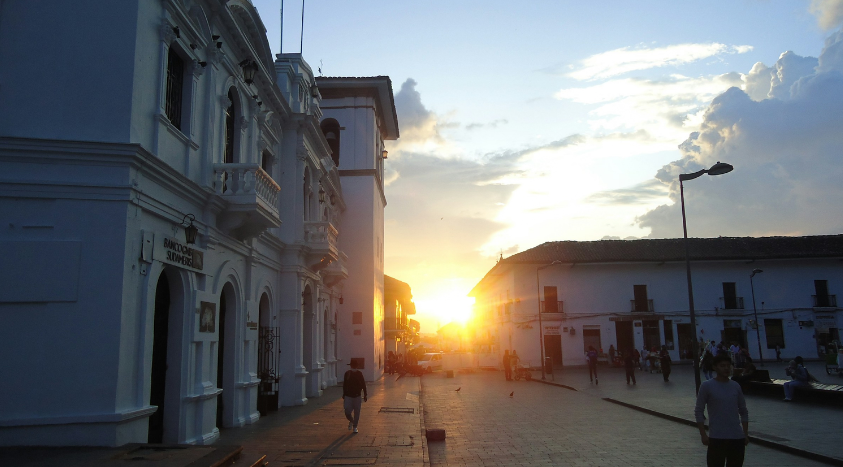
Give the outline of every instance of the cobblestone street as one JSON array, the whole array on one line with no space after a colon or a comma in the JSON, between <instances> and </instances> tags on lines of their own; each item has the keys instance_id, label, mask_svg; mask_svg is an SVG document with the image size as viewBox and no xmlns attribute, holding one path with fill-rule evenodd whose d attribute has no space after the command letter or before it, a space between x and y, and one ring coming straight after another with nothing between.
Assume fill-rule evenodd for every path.
<instances>
[{"instance_id":1,"label":"cobblestone street","mask_svg":"<svg viewBox=\"0 0 843 467\"><path fill-rule=\"evenodd\" d=\"M453 380L440 373L422 378L422 398L426 428L444 428L448 432L446 441L429 443L430 465L435 466L509 466L532 465L613 466L697 466L705 464L705 448L701 443L696 429L607 402L590 394L533 382L506 382L501 372L479 372L470 374L457 374ZM767 448L751 444L747 448L746 466L813 466L822 464Z\"/></svg>"}]
</instances>

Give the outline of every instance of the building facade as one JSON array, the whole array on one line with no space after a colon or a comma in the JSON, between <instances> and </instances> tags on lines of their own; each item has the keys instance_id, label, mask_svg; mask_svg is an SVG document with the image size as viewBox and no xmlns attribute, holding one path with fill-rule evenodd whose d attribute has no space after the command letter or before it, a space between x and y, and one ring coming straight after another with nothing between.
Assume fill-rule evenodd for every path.
<instances>
[{"instance_id":1,"label":"building facade","mask_svg":"<svg viewBox=\"0 0 843 467\"><path fill-rule=\"evenodd\" d=\"M405 354L415 343L418 331L418 322L414 322L409 317L416 314L416 308L412 298L411 287L406 282L384 275L385 295L385 319L384 323L386 355L393 354Z\"/></svg>"},{"instance_id":2,"label":"building facade","mask_svg":"<svg viewBox=\"0 0 843 467\"><path fill-rule=\"evenodd\" d=\"M764 360L775 359L777 344L785 360L800 355L807 359L823 357L830 342L839 341L839 311L835 292L843 286L843 236L732 238L690 239L696 329L691 329L683 239L576 242L549 242L501 260L470 293L475 299L476 340L482 352L498 357L506 350L516 350L524 363L538 367L542 352L557 366L585 365L584 353L590 345L607 354L611 345L618 350L651 348L666 345L674 361L690 359L693 344L700 339L744 346L756 360L759 355L759 339Z\"/></svg>"},{"instance_id":3,"label":"building facade","mask_svg":"<svg viewBox=\"0 0 843 467\"><path fill-rule=\"evenodd\" d=\"M382 243L382 208L367 217L381 219L381 236L354 231L357 213L335 163L329 137L323 130L322 95L309 67L299 54L271 56L262 22L250 1L234 0L100 1L83 10L71 2L49 1L36 8L24 1L0 2L0 88L0 216L4 221L0 239L3 286L0 290L0 372L5 375L0 384L0 445L119 445L131 442L211 444L219 438L219 428L248 425L280 406L303 404L336 381L342 364L349 359L341 347L343 297L359 293L348 282L359 274L376 275L363 258L354 263L341 240L370 234L369 244ZM39 45L26 31L50 31ZM367 125L351 114L344 124L352 128ZM373 247L367 263L383 265ZM371 349L380 343L377 335L369 334Z\"/></svg>"}]
</instances>

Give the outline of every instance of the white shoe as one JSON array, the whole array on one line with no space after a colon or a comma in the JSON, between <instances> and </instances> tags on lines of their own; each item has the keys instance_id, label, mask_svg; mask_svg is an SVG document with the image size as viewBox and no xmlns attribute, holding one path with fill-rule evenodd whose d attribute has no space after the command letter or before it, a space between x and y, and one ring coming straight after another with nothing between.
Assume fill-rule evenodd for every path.
<instances>
[{"instance_id":1,"label":"white shoe","mask_svg":"<svg viewBox=\"0 0 843 467\"><path fill-rule=\"evenodd\" d=\"M353 433L358 433L358 428L354 427L353 429Z\"/></svg>"},{"instance_id":2,"label":"white shoe","mask_svg":"<svg viewBox=\"0 0 843 467\"><path fill-rule=\"evenodd\" d=\"M353 429L353 424L354 423L350 422L349 421L348 428L349 431Z\"/></svg>"}]
</instances>

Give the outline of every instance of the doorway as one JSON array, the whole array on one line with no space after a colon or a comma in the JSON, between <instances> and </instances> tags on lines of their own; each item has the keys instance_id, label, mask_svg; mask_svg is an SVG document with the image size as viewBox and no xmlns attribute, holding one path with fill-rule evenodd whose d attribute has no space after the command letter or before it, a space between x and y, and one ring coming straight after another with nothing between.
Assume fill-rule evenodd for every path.
<instances>
[{"instance_id":1,"label":"doorway","mask_svg":"<svg viewBox=\"0 0 843 467\"><path fill-rule=\"evenodd\" d=\"M584 352L587 352L590 346L593 346L598 352L602 351L601 342L600 329L586 329L584 328L582 332L583 336Z\"/></svg>"},{"instance_id":2,"label":"doorway","mask_svg":"<svg viewBox=\"0 0 843 467\"><path fill-rule=\"evenodd\" d=\"M661 340L658 320L643 320L642 325L644 345L647 350L660 349L661 347Z\"/></svg>"},{"instance_id":3,"label":"doorway","mask_svg":"<svg viewBox=\"0 0 843 467\"><path fill-rule=\"evenodd\" d=\"M149 405L157 406L157 410L149 417L148 443L162 443L164 435L164 424L166 381L169 325L169 319L171 303L170 285L166 272L162 271L156 286L154 306L153 344L151 373L150 398Z\"/></svg>"},{"instance_id":4,"label":"doorway","mask_svg":"<svg viewBox=\"0 0 843 467\"><path fill-rule=\"evenodd\" d=\"M306 379L306 389L305 391L307 396L315 396L312 392L313 384L313 380L317 374L313 371L314 363L314 326L315 316L313 304L312 290L309 284L305 289L302 295L303 311L303 341L302 364L307 372Z\"/></svg>"},{"instance_id":5,"label":"doorway","mask_svg":"<svg viewBox=\"0 0 843 467\"><path fill-rule=\"evenodd\" d=\"M217 397L216 426L221 429L224 425L224 414L229 401L233 403L233 386L227 383L229 379L227 372L232 372L234 360L229 354L234 350L229 344L234 332L233 320L231 315L234 311L234 301L235 296L233 288L229 282L223 288L220 296L219 309L219 318L217 323L219 332L219 338L217 350L217 388L224 390Z\"/></svg>"},{"instance_id":6,"label":"doorway","mask_svg":"<svg viewBox=\"0 0 843 467\"><path fill-rule=\"evenodd\" d=\"M696 342L694 333L689 323L677 323L678 344L680 355L680 359L689 359L693 358L693 346Z\"/></svg>"},{"instance_id":7,"label":"doorway","mask_svg":"<svg viewBox=\"0 0 843 467\"><path fill-rule=\"evenodd\" d=\"M624 352L631 352L634 347L633 321L615 321L616 329L617 350Z\"/></svg>"},{"instance_id":8,"label":"doorway","mask_svg":"<svg viewBox=\"0 0 843 467\"><path fill-rule=\"evenodd\" d=\"M563 359L561 335L545 335L544 338L545 352L545 356L551 358L553 367L563 367Z\"/></svg>"}]
</instances>

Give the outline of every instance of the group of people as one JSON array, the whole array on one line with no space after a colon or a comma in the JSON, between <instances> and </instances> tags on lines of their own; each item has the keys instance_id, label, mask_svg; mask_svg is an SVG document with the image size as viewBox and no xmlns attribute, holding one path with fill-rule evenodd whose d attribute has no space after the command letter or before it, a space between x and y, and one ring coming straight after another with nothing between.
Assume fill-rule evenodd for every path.
<instances>
[{"instance_id":1,"label":"group of people","mask_svg":"<svg viewBox=\"0 0 843 467\"><path fill-rule=\"evenodd\" d=\"M754 364L747 348L743 348L737 343L728 346L722 341L718 344L713 340L709 342L700 338L699 344L700 348L700 368L704 375L707 381L714 377L715 371L713 364L715 356L725 356L729 358L735 368L755 370Z\"/></svg>"},{"instance_id":2,"label":"group of people","mask_svg":"<svg viewBox=\"0 0 843 467\"><path fill-rule=\"evenodd\" d=\"M396 353L392 351L388 351L386 362L385 372L391 375L396 373L403 374L409 370L412 374L412 367L417 366L419 358L426 351L422 348L416 348L407 352L406 356L402 353Z\"/></svg>"},{"instance_id":3,"label":"group of people","mask_svg":"<svg viewBox=\"0 0 843 467\"><path fill-rule=\"evenodd\" d=\"M636 385L635 371L636 367L640 370L647 368L656 368L658 363L665 382L669 381L669 377L671 372L671 358L667 346L664 345L659 349L655 347L648 351L646 347L640 351L637 349L626 349L616 353L614 346L612 345L609 350L609 361L610 365L614 365L616 357L622 362L626 372L626 383ZM597 365L599 353L593 346L590 345L585 355L589 371L590 382L599 385L597 373Z\"/></svg>"},{"instance_id":4,"label":"group of people","mask_svg":"<svg viewBox=\"0 0 843 467\"><path fill-rule=\"evenodd\" d=\"M512 381L512 372L513 368L517 368L521 358L517 355L517 351L513 350L511 354L506 350L503 357L502 362L504 369L506 381Z\"/></svg>"}]
</instances>

